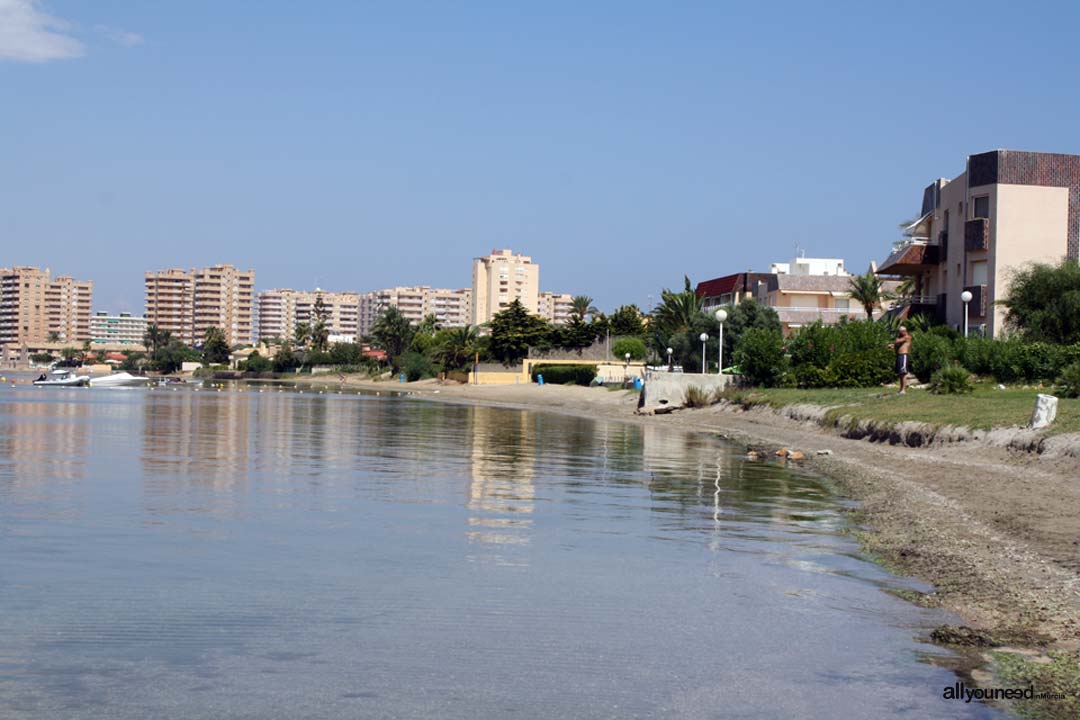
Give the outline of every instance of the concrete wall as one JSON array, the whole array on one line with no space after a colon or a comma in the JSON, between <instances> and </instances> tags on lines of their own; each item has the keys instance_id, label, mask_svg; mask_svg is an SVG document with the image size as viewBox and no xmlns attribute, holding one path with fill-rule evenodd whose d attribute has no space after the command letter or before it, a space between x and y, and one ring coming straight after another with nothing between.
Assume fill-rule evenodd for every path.
<instances>
[{"instance_id":1,"label":"concrete wall","mask_svg":"<svg viewBox=\"0 0 1080 720\"><path fill-rule=\"evenodd\" d=\"M724 388L731 379L729 375L712 375L688 373L647 372L643 390L643 402L641 408L642 412L653 412L660 409L681 407L685 404L687 388L696 387L711 393Z\"/></svg>"},{"instance_id":2,"label":"concrete wall","mask_svg":"<svg viewBox=\"0 0 1080 720\"><path fill-rule=\"evenodd\" d=\"M1035 262L1056 264L1065 257L1068 249L1068 228L1069 188L1002 184L996 186L996 200L991 196L992 234L988 255L989 297L991 301L1000 299L1007 295L1012 274L1026 265ZM1004 324L1005 308L997 306L987 320L994 334L999 333Z\"/></svg>"}]
</instances>

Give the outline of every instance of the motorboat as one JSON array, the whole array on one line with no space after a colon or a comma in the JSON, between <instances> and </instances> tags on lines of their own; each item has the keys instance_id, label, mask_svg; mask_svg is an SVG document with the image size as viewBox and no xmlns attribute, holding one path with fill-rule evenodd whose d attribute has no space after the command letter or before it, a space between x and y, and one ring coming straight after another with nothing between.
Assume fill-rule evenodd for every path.
<instances>
[{"instance_id":1,"label":"motorboat","mask_svg":"<svg viewBox=\"0 0 1080 720\"><path fill-rule=\"evenodd\" d=\"M34 381L32 385L46 387L75 387L87 385L90 379L88 375L78 375L73 368L60 368L54 370L47 375L43 374Z\"/></svg>"},{"instance_id":2,"label":"motorboat","mask_svg":"<svg viewBox=\"0 0 1080 720\"><path fill-rule=\"evenodd\" d=\"M122 372L90 379L88 384L93 388L117 388L144 387L149 385L151 381L150 378L135 375L125 372Z\"/></svg>"}]
</instances>

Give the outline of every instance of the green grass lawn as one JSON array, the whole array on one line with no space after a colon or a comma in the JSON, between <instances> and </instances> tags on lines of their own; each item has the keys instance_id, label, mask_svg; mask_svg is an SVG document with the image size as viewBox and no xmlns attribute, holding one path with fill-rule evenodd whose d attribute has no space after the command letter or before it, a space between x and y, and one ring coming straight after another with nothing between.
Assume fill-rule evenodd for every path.
<instances>
[{"instance_id":1,"label":"green grass lawn","mask_svg":"<svg viewBox=\"0 0 1080 720\"><path fill-rule=\"evenodd\" d=\"M847 414L858 420L867 419L890 423L909 421L925 422L937 426L965 426L970 428L987 429L993 427L1023 426L1028 424L1037 393L1053 391L1034 388L1010 387L1000 391L992 382L977 383L975 393L968 395L934 395L925 390L910 390L902 397L889 388L859 389L819 389L805 390L784 388L737 390L730 391L729 396L732 400L767 405L777 408L798 403L803 403L830 407L829 420ZM1080 432L1080 400L1060 398L1057 419L1049 429L1051 433Z\"/></svg>"}]
</instances>

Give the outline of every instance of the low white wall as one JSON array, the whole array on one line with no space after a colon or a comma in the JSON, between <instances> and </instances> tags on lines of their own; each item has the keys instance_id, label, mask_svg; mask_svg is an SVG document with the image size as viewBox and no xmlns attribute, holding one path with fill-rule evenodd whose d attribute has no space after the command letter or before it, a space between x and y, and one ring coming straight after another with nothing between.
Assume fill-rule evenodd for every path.
<instances>
[{"instance_id":1,"label":"low white wall","mask_svg":"<svg viewBox=\"0 0 1080 720\"><path fill-rule=\"evenodd\" d=\"M643 398L640 411L649 412L664 408L675 408L684 406L687 388L697 387L706 392L711 393L724 388L732 376L709 374L654 372L650 371L646 375L642 392Z\"/></svg>"}]
</instances>

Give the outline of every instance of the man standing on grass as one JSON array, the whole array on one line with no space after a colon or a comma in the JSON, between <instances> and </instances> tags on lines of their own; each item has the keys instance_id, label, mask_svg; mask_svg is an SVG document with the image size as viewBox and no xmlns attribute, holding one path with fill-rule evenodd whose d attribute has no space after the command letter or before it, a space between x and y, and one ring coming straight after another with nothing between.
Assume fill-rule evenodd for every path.
<instances>
[{"instance_id":1,"label":"man standing on grass","mask_svg":"<svg viewBox=\"0 0 1080 720\"><path fill-rule=\"evenodd\" d=\"M895 342L890 344L890 348L896 349L896 371L899 378L900 387L899 394L906 394L907 377L909 372L908 360L912 338L905 326L900 326L898 330L898 335Z\"/></svg>"}]
</instances>

